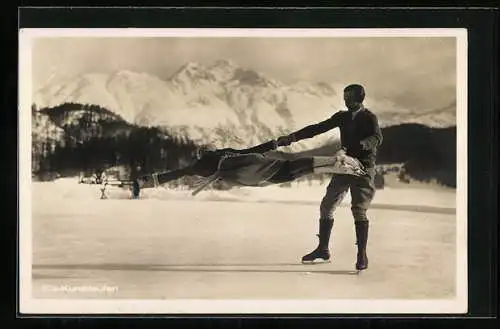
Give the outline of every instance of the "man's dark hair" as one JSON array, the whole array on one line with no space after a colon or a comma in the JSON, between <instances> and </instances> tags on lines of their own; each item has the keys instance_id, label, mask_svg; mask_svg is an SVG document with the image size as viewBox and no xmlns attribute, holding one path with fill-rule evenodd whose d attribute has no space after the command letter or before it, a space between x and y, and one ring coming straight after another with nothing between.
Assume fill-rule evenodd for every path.
<instances>
[{"instance_id":1,"label":"man's dark hair","mask_svg":"<svg viewBox=\"0 0 500 329\"><path fill-rule=\"evenodd\" d=\"M344 92L352 92L354 96L355 96L357 101L362 102L364 101L365 96L365 92L364 87L358 84L352 84L345 87Z\"/></svg>"}]
</instances>

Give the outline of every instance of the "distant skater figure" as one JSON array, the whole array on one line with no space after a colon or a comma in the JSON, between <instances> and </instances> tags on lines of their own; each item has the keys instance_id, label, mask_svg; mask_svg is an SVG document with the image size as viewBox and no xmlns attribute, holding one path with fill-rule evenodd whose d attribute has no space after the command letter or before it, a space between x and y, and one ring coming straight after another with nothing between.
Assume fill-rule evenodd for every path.
<instances>
[{"instance_id":1,"label":"distant skater figure","mask_svg":"<svg viewBox=\"0 0 500 329\"><path fill-rule=\"evenodd\" d=\"M99 198L103 199L107 199L106 190L107 183L106 185L106 182L102 188L100 188L101 193L101 197Z\"/></svg>"},{"instance_id":2,"label":"distant skater figure","mask_svg":"<svg viewBox=\"0 0 500 329\"><path fill-rule=\"evenodd\" d=\"M134 199L138 199L140 196L140 189L139 182L136 180L135 179L132 183L132 194Z\"/></svg>"},{"instance_id":3,"label":"distant skater figure","mask_svg":"<svg viewBox=\"0 0 500 329\"><path fill-rule=\"evenodd\" d=\"M132 198L137 200L140 196L140 187L137 178L140 177L141 169L142 169L140 165L136 163L132 163L130 169L131 167L130 174L131 184L130 186L132 194Z\"/></svg>"}]
</instances>

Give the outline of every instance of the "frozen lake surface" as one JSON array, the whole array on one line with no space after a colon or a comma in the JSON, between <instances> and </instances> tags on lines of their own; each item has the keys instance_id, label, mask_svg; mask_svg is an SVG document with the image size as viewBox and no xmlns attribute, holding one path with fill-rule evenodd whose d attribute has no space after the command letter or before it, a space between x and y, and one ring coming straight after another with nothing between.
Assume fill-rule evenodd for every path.
<instances>
[{"instance_id":1,"label":"frozen lake surface","mask_svg":"<svg viewBox=\"0 0 500 329\"><path fill-rule=\"evenodd\" d=\"M34 298L105 299L262 299L405 299L409 300L454 298L456 286L456 238L455 191L433 189L380 189L368 214L371 221L368 248L370 268L357 275L353 272L356 252L354 225L347 197L344 205L337 209L331 242L332 262L326 264L302 265L299 258L317 246L319 204L326 186L309 186L252 188L227 191L203 191L194 198L185 190L168 190L163 188L144 190L139 200L129 200L129 192L115 188L108 191L108 199L101 200L98 186L78 184L72 179L63 179L53 183L33 183L32 260L32 290ZM106 291L90 291L69 292L53 287L72 286L108 287Z\"/></svg>"}]
</instances>

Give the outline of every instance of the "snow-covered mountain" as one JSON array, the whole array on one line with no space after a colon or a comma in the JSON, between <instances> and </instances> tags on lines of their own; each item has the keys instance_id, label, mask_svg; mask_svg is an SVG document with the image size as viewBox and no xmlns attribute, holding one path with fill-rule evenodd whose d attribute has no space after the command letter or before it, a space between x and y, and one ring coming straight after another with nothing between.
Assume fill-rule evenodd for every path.
<instances>
[{"instance_id":1,"label":"snow-covered mountain","mask_svg":"<svg viewBox=\"0 0 500 329\"><path fill-rule=\"evenodd\" d=\"M104 73L90 73L71 78L55 79L34 93L34 102L38 108L51 107L67 102L86 104L95 104L108 109L131 123L147 126L165 126L173 133L186 135L196 141L208 142L218 146L248 146L325 119L343 107L342 92L343 86L325 82L315 82L303 81L291 84L286 84L254 70L242 67L228 60L220 60L208 66L193 62L187 63L165 80L150 74L127 71L121 71L110 74ZM389 100L372 99L368 97L366 101L367 106L379 116L381 125L385 126L408 122L421 123L430 126L446 126L455 125L455 111L454 106L444 109L422 113L400 108ZM305 147L321 144L332 138L337 138L338 134L336 132L298 143Z\"/></svg>"}]
</instances>

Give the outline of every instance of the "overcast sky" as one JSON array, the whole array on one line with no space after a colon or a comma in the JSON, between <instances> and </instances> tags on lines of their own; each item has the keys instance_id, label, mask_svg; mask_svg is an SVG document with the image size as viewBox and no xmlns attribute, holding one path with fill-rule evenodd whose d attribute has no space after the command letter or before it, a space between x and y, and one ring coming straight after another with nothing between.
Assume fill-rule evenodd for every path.
<instances>
[{"instance_id":1,"label":"overcast sky","mask_svg":"<svg viewBox=\"0 0 500 329\"><path fill-rule=\"evenodd\" d=\"M434 37L428 38L274 38L96 38L57 38L36 40L33 49L33 80L35 89L45 83L54 72L70 76L91 72L110 72L123 69L152 73L164 79L181 65L189 61L209 64L218 59L229 59L239 65L260 71L285 82L301 79L339 83L361 83L372 96L388 98L405 107L426 110L448 105L455 100L456 77L456 44L454 38Z\"/></svg>"}]
</instances>

